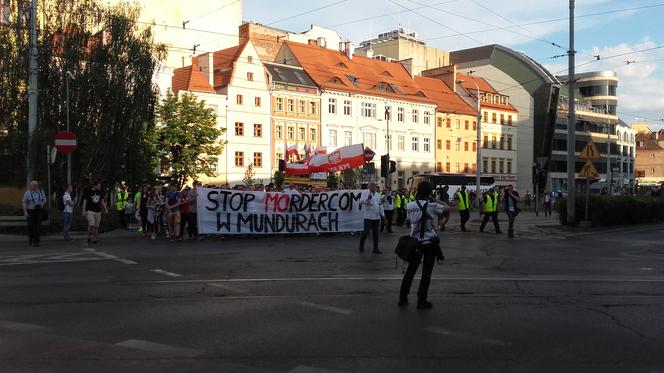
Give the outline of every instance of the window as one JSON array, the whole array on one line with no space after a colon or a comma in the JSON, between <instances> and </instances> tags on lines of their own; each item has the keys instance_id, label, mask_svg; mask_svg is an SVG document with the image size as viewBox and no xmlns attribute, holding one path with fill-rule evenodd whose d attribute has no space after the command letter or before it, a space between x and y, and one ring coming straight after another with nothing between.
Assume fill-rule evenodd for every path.
<instances>
[{"instance_id":1,"label":"window","mask_svg":"<svg viewBox=\"0 0 664 373\"><path fill-rule=\"evenodd\" d=\"M303 141L305 140L306 136L306 128L304 127L299 127L298 130L298 140Z\"/></svg>"},{"instance_id":2,"label":"window","mask_svg":"<svg viewBox=\"0 0 664 373\"><path fill-rule=\"evenodd\" d=\"M456 129L460 129L460 119L456 119L455 121Z\"/></svg>"},{"instance_id":3,"label":"window","mask_svg":"<svg viewBox=\"0 0 664 373\"><path fill-rule=\"evenodd\" d=\"M404 122L404 108L400 107L397 110L397 121L400 122Z\"/></svg>"},{"instance_id":4,"label":"window","mask_svg":"<svg viewBox=\"0 0 664 373\"><path fill-rule=\"evenodd\" d=\"M511 160L507 160L507 174L512 174L512 162Z\"/></svg>"},{"instance_id":5,"label":"window","mask_svg":"<svg viewBox=\"0 0 664 373\"><path fill-rule=\"evenodd\" d=\"M443 172L444 170L442 168L442 162L437 162L436 165L436 172Z\"/></svg>"},{"instance_id":6,"label":"window","mask_svg":"<svg viewBox=\"0 0 664 373\"><path fill-rule=\"evenodd\" d=\"M376 145L376 135L377 134L373 133L364 132L363 135L363 143L365 147L368 147L374 149Z\"/></svg>"},{"instance_id":7,"label":"window","mask_svg":"<svg viewBox=\"0 0 664 373\"><path fill-rule=\"evenodd\" d=\"M289 112L293 112L295 111L294 100L292 99L288 99L287 102L287 111Z\"/></svg>"},{"instance_id":8,"label":"window","mask_svg":"<svg viewBox=\"0 0 664 373\"><path fill-rule=\"evenodd\" d=\"M401 151L405 151L405 136L399 135L398 138L398 150Z\"/></svg>"},{"instance_id":9,"label":"window","mask_svg":"<svg viewBox=\"0 0 664 373\"><path fill-rule=\"evenodd\" d=\"M489 144L488 135L484 135L483 142L483 148L486 149L488 148L488 142Z\"/></svg>"},{"instance_id":10,"label":"window","mask_svg":"<svg viewBox=\"0 0 664 373\"><path fill-rule=\"evenodd\" d=\"M276 111L283 111L283 99L282 97L278 97L275 99L275 103Z\"/></svg>"},{"instance_id":11,"label":"window","mask_svg":"<svg viewBox=\"0 0 664 373\"><path fill-rule=\"evenodd\" d=\"M473 130L477 130L477 123L478 122L474 121L472 123L472 128Z\"/></svg>"},{"instance_id":12,"label":"window","mask_svg":"<svg viewBox=\"0 0 664 373\"><path fill-rule=\"evenodd\" d=\"M254 137L262 137L262 124L254 124Z\"/></svg>"},{"instance_id":13,"label":"window","mask_svg":"<svg viewBox=\"0 0 664 373\"><path fill-rule=\"evenodd\" d=\"M426 124L430 124L430 112L426 111L423 114L423 123Z\"/></svg>"},{"instance_id":14,"label":"window","mask_svg":"<svg viewBox=\"0 0 664 373\"><path fill-rule=\"evenodd\" d=\"M493 159L491 161L491 173L496 173L496 161L497 160Z\"/></svg>"},{"instance_id":15,"label":"window","mask_svg":"<svg viewBox=\"0 0 664 373\"><path fill-rule=\"evenodd\" d=\"M275 138L278 139L282 139L283 133L283 129L282 125L276 125L275 128Z\"/></svg>"},{"instance_id":16,"label":"window","mask_svg":"<svg viewBox=\"0 0 664 373\"><path fill-rule=\"evenodd\" d=\"M275 158L278 160L284 159L283 154L283 153L278 152L275 154Z\"/></svg>"},{"instance_id":17,"label":"window","mask_svg":"<svg viewBox=\"0 0 664 373\"><path fill-rule=\"evenodd\" d=\"M495 123L493 124L497 123L497 115L496 113L492 113L492 123Z\"/></svg>"},{"instance_id":18,"label":"window","mask_svg":"<svg viewBox=\"0 0 664 373\"><path fill-rule=\"evenodd\" d=\"M508 136L507 139L507 148L508 150L512 150L512 136Z\"/></svg>"},{"instance_id":19,"label":"window","mask_svg":"<svg viewBox=\"0 0 664 373\"><path fill-rule=\"evenodd\" d=\"M469 151L469 144L468 142L464 142L464 151Z\"/></svg>"},{"instance_id":20,"label":"window","mask_svg":"<svg viewBox=\"0 0 664 373\"><path fill-rule=\"evenodd\" d=\"M412 111L412 122L414 123L418 123L419 115L419 111L414 109Z\"/></svg>"},{"instance_id":21,"label":"window","mask_svg":"<svg viewBox=\"0 0 664 373\"><path fill-rule=\"evenodd\" d=\"M494 136L492 136L492 149L497 149L497 138L494 134Z\"/></svg>"},{"instance_id":22,"label":"window","mask_svg":"<svg viewBox=\"0 0 664 373\"><path fill-rule=\"evenodd\" d=\"M423 151L426 152L430 152L430 139L428 138L424 138L423 141Z\"/></svg>"},{"instance_id":23,"label":"window","mask_svg":"<svg viewBox=\"0 0 664 373\"><path fill-rule=\"evenodd\" d=\"M650 156L651 159L654 159L655 158L655 154L653 153L651 153Z\"/></svg>"},{"instance_id":24,"label":"window","mask_svg":"<svg viewBox=\"0 0 664 373\"><path fill-rule=\"evenodd\" d=\"M336 99L331 98L329 99L328 100L328 113L332 114L336 114Z\"/></svg>"},{"instance_id":25,"label":"window","mask_svg":"<svg viewBox=\"0 0 664 373\"><path fill-rule=\"evenodd\" d=\"M352 114L351 107L351 101L349 100L344 100L344 115L350 116Z\"/></svg>"},{"instance_id":26,"label":"window","mask_svg":"<svg viewBox=\"0 0 664 373\"><path fill-rule=\"evenodd\" d=\"M238 94L237 96L236 94L236 104L241 105L243 104L243 96Z\"/></svg>"},{"instance_id":27,"label":"window","mask_svg":"<svg viewBox=\"0 0 664 373\"><path fill-rule=\"evenodd\" d=\"M443 118L437 118L437 125L438 127L442 127Z\"/></svg>"},{"instance_id":28,"label":"window","mask_svg":"<svg viewBox=\"0 0 664 373\"><path fill-rule=\"evenodd\" d=\"M451 140L446 140L446 150L451 150Z\"/></svg>"},{"instance_id":29,"label":"window","mask_svg":"<svg viewBox=\"0 0 664 373\"><path fill-rule=\"evenodd\" d=\"M262 157L262 153L260 152L254 152L253 155L253 166L258 168L262 168L263 166Z\"/></svg>"},{"instance_id":30,"label":"window","mask_svg":"<svg viewBox=\"0 0 664 373\"><path fill-rule=\"evenodd\" d=\"M337 146L337 131L335 130L329 130L329 136L328 145L331 146Z\"/></svg>"},{"instance_id":31,"label":"window","mask_svg":"<svg viewBox=\"0 0 664 373\"><path fill-rule=\"evenodd\" d=\"M244 124L240 122L236 122L235 125L235 136L244 136Z\"/></svg>"},{"instance_id":32,"label":"window","mask_svg":"<svg viewBox=\"0 0 664 373\"><path fill-rule=\"evenodd\" d=\"M650 170L650 173L654 173L655 171L654 167L653 169L652 167Z\"/></svg>"},{"instance_id":33,"label":"window","mask_svg":"<svg viewBox=\"0 0 664 373\"><path fill-rule=\"evenodd\" d=\"M504 135L500 135L500 149L503 150L505 149L505 137Z\"/></svg>"},{"instance_id":34,"label":"window","mask_svg":"<svg viewBox=\"0 0 664 373\"><path fill-rule=\"evenodd\" d=\"M482 120L484 123L488 123L488 112L484 111L483 113L483 117Z\"/></svg>"},{"instance_id":35,"label":"window","mask_svg":"<svg viewBox=\"0 0 664 373\"><path fill-rule=\"evenodd\" d=\"M505 160L501 159L499 161L499 173L502 174L504 173L504 161Z\"/></svg>"},{"instance_id":36,"label":"window","mask_svg":"<svg viewBox=\"0 0 664 373\"><path fill-rule=\"evenodd\" d=\"M472 166L471 170L474 174L475 173L477 172L476 167L476 163L473 163Z\"/></svg>"},{"instance_id":37,"label":"window","mask_svg":"<svg viewBox=\"0 0 664 373\"><path fill-rule=\"evenodd\" d=\"M488 160L487 158L483 158L482 167L482 171L487 172L488 168Z\"/></svg>"},{"instance_id":38,"label":"window","mask_svg":"<svg viewBox=\"0 0 664 373\"><path fill-rule=\"evenodd\" d=\"M253 56L249 55L248 57L247 55L247 62L249 63L253 63Z\"/></svg>"},{"instance_id":39,"label":"window","mask_svg":"<svg viewBox=\"0 0 664 373\"><path fill-rule=\"evenodd\" d=\"M512 115L508 115L508 125L512 125Z\"/></svg>"},{"instance_id":40,"label":"window","mask_svg":"<svg viewBox=\"0 0 664 373\"><path fill-rule=\"evenodd\" d=\"M313 115L317 114L317 105L315 101L311 101L310 103L309 101L309 106L310 110L309 113Z\"/></svg>"},{"instance_id":41,"label":"window","mask_svg":"<svg viewBox=\"0 0 664 373\"><path fill-rule=\"evenodd\" d=\"M464 163L463 173L464 171L464 173L468 173L469 171L469 165L468 163Z\"/></svg>"},{"instance_id":42,"label":"window","mask_svg":"<svg viewBox=\"0 0 664 373\"><path fill-rule=\"evenodd\" d=\"M294 140L295 136L295 131L294 127L290 126L289 126L287 130L287 134L288 140Z\"/></svg>"},{"instance_id":43,"label":"window","mask_svg":"<svg viewBox=\"0 0 664 373\"><path fill-rule=\"evenodd\" d=\"M412 137L412 141L411 150L414 151L418 151L419 145L419 138L417 137Z\"/></svg>"},{"instance_id":44,"label":"window","mask_svg":"<svg viewBox=\"0 0 664 373\"><path fill-rule=\"evenodd\" d=\"M504 114L500 114L500 124L503 125L505 124L505 116Z\"/></svg>"},{"instance_id":45,"label":"window","mask_svg":"<svg viewBox=\"0 0 664 373\"><path fill-rule=\"evenodd\" d=\"M254 79L254 77L253 72L247 72L247 80L249 81L253 81Z\"/></svg>"},{"instance_id":46,"label":"window","mask_svg":"<svg viewBox=\"0 0 664 373\"><path fill-rule=\"evenodd\" d=\"M392 149L392 145L391 136L385 135L384 139L385 141L385 149L387 149L389 151L393 150Z\"/></svg>"},{"instance_id":47,"label":"window","mask_svg":"<svg viewBox=\"0 0 664 373\"><path fill-rule=\"evenodd\" d=\"M317 132L316 128L310 128L309 131L309 140L312 141L317 141Z\"/></svg>"},{"instance_id":48,"label":"window","mask_svg":"<svg viewBox=\"0 0 664 373\"><path fill-rule=\"evenodd\" d=\"M460 172L460 164L461 163L457 162L455 164L455 172L458 173Z\"/></svg>"},{"instance_id":49,"label":"window","mask_svg":"<svg viewBox=\"0 0 664 373\"><path fill-rule=\"evenodd\" d=\"M244 152L237 152L236 150L235 155L235 166L238 167L244 167Z\"/></svg>"},{"instance_id":50,"label":"window","mask_svg":"<svg viewBox=\"0 0 664 373\"><path fill-rule=\"evenodd\" d=\"M361 116L364 117L375 118L376 109L376 105L372 103L363 102L361 105Z\"/></svg>"},{"instance_id":51,"label":"window","mask_svg":"<svg viewBox=\"0 0 664 373\"><path fill-rule=\"evenodd\" d=\"M451 120L452 119L448 118L446 120L446 128L451 128Z\"/></svg>"},{"instance_id":52,"label":"window","mask_svg":"<svg viewBox=\"0 0 664 373\"><path fill-rule=\"evenodd\" d=\"M450 162L446 162L445 171L449 173L450 171L451 173L451 164Z\"/></svg>"},{"instance_id":53,"label":"window","mask_svg":"<svg viewBox=\"0 0 664 373\"><path fill-rule=\"evenodd\" d=\"M455 150L458 151L460 150L461 139L459 136L456 140L455 145Z\"/></svg>"},{"instance_id":54,"label":"window","mask_svg":"<svg viewBox=\"0 0 664 373\"><path fill-rule=\"evenodd\" d=\"M345 131L344 134L344 145L347 146L352 144L352 132L350 131Z\"/></svg>"},{"instance_id":55,"label":"window","mask_svg":"<svg viewBox=\"0 0 664 373\"><path fill-rule=\"evenodd\" d=\"M477 151L477 145L474 141L472 144L472 151L475 152Z\"/></svg>"},{"instance_id":56,"label":"window","mask_svg":"<svg viewBox=\"0 0 664 373\"><path fill-rule=\"evenodd\" d=\"M465 130L469 130L469 121L467 120L465 120L464 127Z\"/></svg>"},{"instance_id":57,"label":"window","mask_svg":"<svg viewBox=\"0 0 664 373\"><path fill-rule=\"evenodd\" d=\"M437 149L442 150L442 140L437 140Z\"/></svg>"}]
</instances>

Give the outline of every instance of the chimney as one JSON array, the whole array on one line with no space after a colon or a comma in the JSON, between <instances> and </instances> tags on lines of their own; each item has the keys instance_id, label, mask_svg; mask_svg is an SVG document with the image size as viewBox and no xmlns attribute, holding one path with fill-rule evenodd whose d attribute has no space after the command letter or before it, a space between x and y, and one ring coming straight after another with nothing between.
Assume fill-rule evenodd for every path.
<instances>
[{"instance_id":1,"label":"chimney","mask_svg":"<svg viewBox=\"0 0 664 373\"><path fill-rule=\"evenodd\" d=\"M210 85L214 87L214 76L213 57L214 57L213 53L207 52L209 53L202 54L194 58L197 63L193 64L195 69L197 64L199 69L206 77Z\"/></svg>"},{"instance_id":2,"label":"chimney","mask_svg":"<svg viewBox=\"0 0 664 373\"><path fill-rule=\"evenodd\" d=\"M366 57L371 58L373 58L374 54L374 52L372 48L371 44L369 44L369 48L367 49L365 53L366 53Z\"/></svg>"},{"instance_id":3,"label":"chimney","mask_svg":"<svg viewBox=\"0 0 664 373\"><path fill-rule=\"evenodd\" d=\"M351 60L354 53L354 46L352 42L350 41L346 41L344 44L345 52L346 56Z\"/></svg>"},{"instance_id":4,"label":"chimney","mask_svg":"<svg viewBox=\"0 0 664 373\"><path fill-rule=\"evenodd\" d=\"M308 39L308 45L314 46L318 45L317 40L313 39Z\"/></svg>"},{"instance_id":5,"label":"chimney","mask_svg":"<svg viewBox=\"0 0 664 373\"><path fill-rule=\"evenodd\" d=\"M208 81L210 85L210 86L214 88L214 55L211 51L207 53L208 67Z\"/></svg>"},{"instance_id":6,"label":"chimney","mask_svg":"<svg viewBox=\"0 0 664 373\"><path fill-rule=\"evenodd\" d=\"M450 65L448 66L440 67L432 69L422 71L422 76L429 77L441 80L456 93L457 83L456 85L457 77L457 72L456 65Z\"/></svg>"},{"instance_id":7,"label":"chimney","mask_svg":"<svg viewBox=\"0 0 664 373\"><path fill-rule=\"evenodd\" d=\"M318 46L325 48L327 47L327 43L325 38L323 37L319 37L318 36L317 41ZM313 25L312 26L313 28Z\"/></svg>"},{"instance_id":8,"label":"chimney","mask_svg":"<svg viewBox=\"0 0 664 373\"><path fill-rule=\"evenodd\" d=\"M340 41L339 44L339 50L340 52L344 52L345 50L345 43Z\"/></svg>"}]
</instances>

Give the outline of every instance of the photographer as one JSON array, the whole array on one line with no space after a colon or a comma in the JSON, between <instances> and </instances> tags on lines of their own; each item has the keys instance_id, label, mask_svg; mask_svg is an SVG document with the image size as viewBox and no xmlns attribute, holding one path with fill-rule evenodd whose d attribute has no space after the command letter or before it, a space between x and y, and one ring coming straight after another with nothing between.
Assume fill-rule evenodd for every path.
<instances>
[{"instance_id":1,"label":"photographer","mask_svg":"<svg viewBox=\"0 0 664 373\"><path fill-rule=\"evenodd\" d=\"M508 185L504 192L503 197L505 212L508 217L508 238L514 238L514 232L513 228L514 222L516 217L520 211L518 207L518 203L519 197L518 192L514 191L512 185Z\"/></svg>"}]
</instances>

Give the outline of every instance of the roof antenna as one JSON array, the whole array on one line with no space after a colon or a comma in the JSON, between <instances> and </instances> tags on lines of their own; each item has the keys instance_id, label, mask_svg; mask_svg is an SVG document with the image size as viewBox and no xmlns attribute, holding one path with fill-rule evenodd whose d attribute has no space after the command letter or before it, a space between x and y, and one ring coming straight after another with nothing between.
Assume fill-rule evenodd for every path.
<instances>
[{"instance_id":1,"label":"roof antenna","mask_svg":"<svg viewBox=\"0 0 664 373\"><path fill-rule=\"evenodd\" d=\"M597 59L595 60L600 60L601 58L599 54L597 55L592 55Z\"/></svg>"}]
</instances>

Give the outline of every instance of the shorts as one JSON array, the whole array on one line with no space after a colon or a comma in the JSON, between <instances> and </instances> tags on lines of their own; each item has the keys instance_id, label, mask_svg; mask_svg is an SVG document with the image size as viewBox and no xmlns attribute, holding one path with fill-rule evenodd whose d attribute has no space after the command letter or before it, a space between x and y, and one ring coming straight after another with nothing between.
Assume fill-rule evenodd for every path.
<instances>
[{"instance_id":1,"label":"shorts","mask_svg":"<svg viewBox=\"0 0 664 373\"><path fill-rule=\"evenodd\" d=\"M167 217L169 223L178 224L180 224L181 220L181 216L180 211L175 211L177 212L170 212Z\"/></svg>"},{"instance_id":2,"label":"shorts","mask_svg":"<svg viewBox=\"0 0 664 373\"><path fill-rule=\"evenodd\" d=\"M88 222L88 226L95 227L99 227L101 220L101 212L86 211L86 215Z\"/></svg>"}]
</instances>

